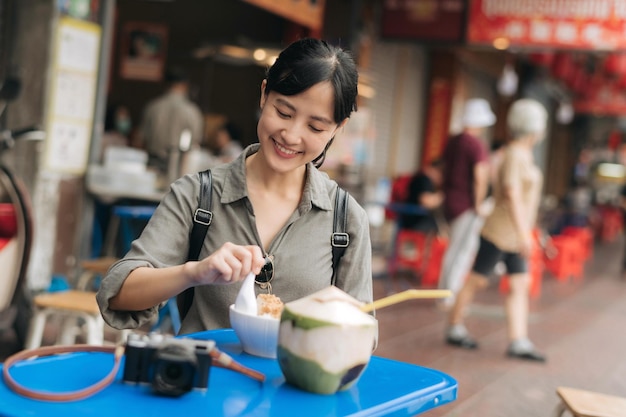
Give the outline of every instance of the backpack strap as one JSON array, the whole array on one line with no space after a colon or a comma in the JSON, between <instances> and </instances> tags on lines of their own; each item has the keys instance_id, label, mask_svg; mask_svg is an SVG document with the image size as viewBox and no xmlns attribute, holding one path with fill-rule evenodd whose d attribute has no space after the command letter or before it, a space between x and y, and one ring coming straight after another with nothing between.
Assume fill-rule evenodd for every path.
<instances>
[{"instance_id":1,"label":"backpack strap","mask_svg":"<svg viewBox=\"0 0 626 417\"><path fill-rule=\"evenodd\" d=\"M190 234L190 245L188 255L188 260L198 261L201 248L208 229L212 221L213 215L211 211L212 205L212 175L210 169L199 172L200 182L200 191L198 199L198 207L194 213L192 230Z\"/></svg>"},{"instance_id":2,"label":"backpack strap","mask_svg":"<svg viewBox=\"0 0 626 417\"><path fill-rule=\"evenodd\" d=\"M194 212L192 229L190 233L188 261L197 261L210 224L211 224L213 215L211 211L212 203L212 177L210 169L208 169L199 173L200 183L200 190L198 198L198 207ZM179 312L181 323L187 314L193 301L194 295L194 287L191 287L179 294L176 298L177 305Z\"/></svg>"},{"instance_id":3,"label":"backpack strap","mask_svg":"<svg viewBox=\"0 0 626 417\"><path fill-rule=\"evenodd\" d=\"M331 282L331 285L335 285L336 281L337 271L339 266L339 262L350 242L348 233L346 232L347 228L348 198L348 193L340 187L337 187L333 225L333 232L331 236L332 253L333 261L333 274Z\"/></svg>"}]
</instances>

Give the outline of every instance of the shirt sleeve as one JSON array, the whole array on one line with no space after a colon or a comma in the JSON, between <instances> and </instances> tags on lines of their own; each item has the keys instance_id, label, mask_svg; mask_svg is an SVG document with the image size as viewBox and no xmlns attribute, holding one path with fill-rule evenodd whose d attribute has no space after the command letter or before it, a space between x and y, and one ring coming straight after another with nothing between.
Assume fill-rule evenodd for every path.
<instances>
[{"instance_id":1,"label":"shirt sleeve","mask_svg":"<svg viewBox=\"0 0 626 417\"><path fill-rule=\"evenodd\" d=\"M488 154L486 148L480 140L481 139L473 138L474 140L469 144L468 149L468 154L471 161L471 166L479 163L488 161Z\"/></svg>"},{"instance_id":2,"label":"shirt sleeve","mask_svg":"<svg viewBox=\"0 0 626 417\"><path fill-rule=\"evenodd\" d=\"M192 198L199 193L199 182L196 174L194 183L193 176L186 176L176 181L172 186L170 191L163 199L155 211L139 238L133 242L130 251L120 260L113 265L103 279L96 297L104 321L112 327L119 329L132 329L137 328L149 322L158 313L159 305L140 311L125 311L111 310L109 306L109 300L117 294L129 274L134 270L140 267L149 267L158 268L182 264L186 261L189 245L189 233L192 221L192 204L196 204Z\"/></svg>"}]
</instances>

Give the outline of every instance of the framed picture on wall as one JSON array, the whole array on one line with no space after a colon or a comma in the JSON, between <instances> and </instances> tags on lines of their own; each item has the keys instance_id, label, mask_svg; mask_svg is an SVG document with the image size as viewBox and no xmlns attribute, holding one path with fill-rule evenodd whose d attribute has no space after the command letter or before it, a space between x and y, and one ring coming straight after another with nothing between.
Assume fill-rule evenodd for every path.
<instances>
[{"instance_id":1,"label":"framed picture on wall","mask_svg":"<svg viewBox=\"0 0 626 417\"><path fill-rule=\"evenodd\" d=\"M120 78L147 81L161 81L163 77L164 67L166 55L168 31L167 26L161 24L141 22L127 22L124 26L121 38Z\"/></svg>"}]
</instances>

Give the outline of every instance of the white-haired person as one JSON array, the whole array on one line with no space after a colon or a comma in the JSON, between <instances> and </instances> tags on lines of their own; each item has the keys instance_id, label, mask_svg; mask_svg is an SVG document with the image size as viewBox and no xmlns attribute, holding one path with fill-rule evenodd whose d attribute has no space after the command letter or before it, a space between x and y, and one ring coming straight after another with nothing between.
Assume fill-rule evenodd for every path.
<instances>
[{"instance_id":1,"label":"white-haired person","mask_svg":"<svg viewBox=\"0 0 626 417\"><path fill-rule=\"evenodd\" d=\"M533 161L533 147L543 139L546 130L548 115L543 105L532 99L520 99L513 103L507 115L507 124L510 141L505 150L505 154L493 188L495 203L493 211L486 219L481 232L479 248L471 272L459 293L449 314L446 336L446 343L468 349L478 348L478 343L471 337L463 322L467 307L472 303L476 291L487 286L497 263L501 261L505 264L510 281L510 291L506 300L506 312L509 343L506 354L510 357L541 362L546 360L545 356L538 352L528 336L529 288L528 258L532 243L532 233L537 215L542 182L542 173Z\"/></svg>"}]
</instances>

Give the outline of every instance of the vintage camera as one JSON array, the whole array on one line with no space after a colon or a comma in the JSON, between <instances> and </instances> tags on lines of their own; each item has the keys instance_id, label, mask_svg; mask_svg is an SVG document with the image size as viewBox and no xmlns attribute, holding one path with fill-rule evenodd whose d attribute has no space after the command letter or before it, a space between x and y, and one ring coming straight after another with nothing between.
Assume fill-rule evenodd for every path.
<instances>
[{"instance_id":1,"label":"vintage camera","mask_svg":"<svg viewBox=\"0 0 626 417\"><path fill-rule=\"evenodd\" d=\"M156 393L169 396L179 396L190 391L192 388L207 389L209 373L212 362L210 352L215 348L215 342L182 338L176 338L159 334L142 335L133 333L128 336L125 351L125 361L123 377L123 381L131 383L145 383L150 384Z\"/></svg>"}]
</instances>

